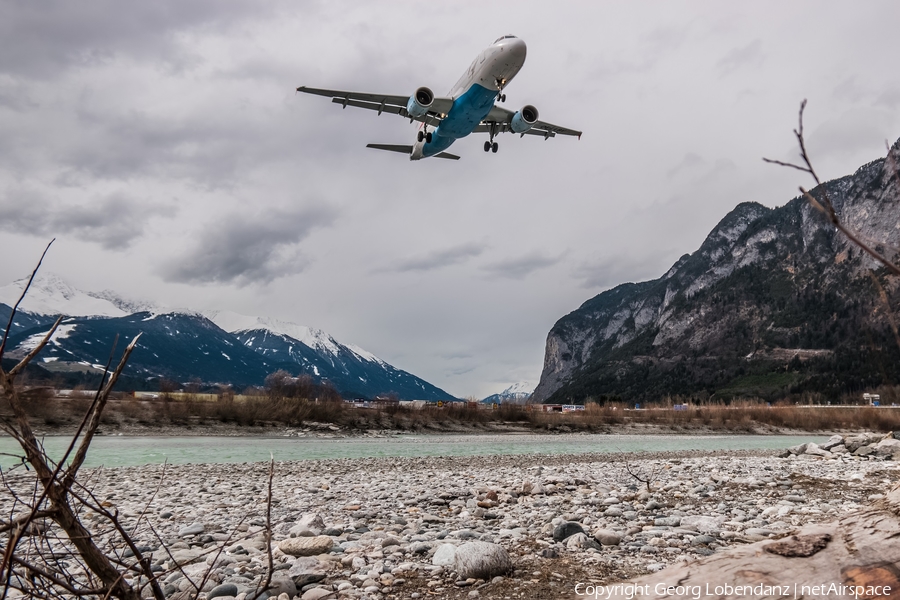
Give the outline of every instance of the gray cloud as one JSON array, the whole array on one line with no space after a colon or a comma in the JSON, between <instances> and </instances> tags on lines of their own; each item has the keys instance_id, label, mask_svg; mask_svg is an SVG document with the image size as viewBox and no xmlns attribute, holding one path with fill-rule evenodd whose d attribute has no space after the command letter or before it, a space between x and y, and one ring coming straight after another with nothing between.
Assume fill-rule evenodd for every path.
<instances>
[{"instance_id":1,"label":"gray cloud","mask_svg":"<svg viewBox=\"0 0 900 600\"><path fill-rule=\"evenodd\" d=\"M325 206L286 211L271 211L255 216L234 214L216 223L212 223L203 231L196 246L184 255L173 258L161 268L164 279L172 282L202 284L213 283L232 283L243 286L253 283L266 283L278 278L302 271L310 263L297 245L315 229L332 225L337 215L336 209Z\"/></svg>"},{"instance_id":2,"label":"gray cloud","mask_svg":"<svg viewBox=\"0 0 900 600\"><path fill-rule=\"evenodd\" d=\"M760 39L756 39L744 46L732 49L721 59L717 62L716 66L721 76L728 75L745 66L757 66L761 64L765 58L762 49L762 44Z\"/></svg>"},{"instance_id":3,"label":"gray cloud","mask_svg":"<svg viewBox=\"0 0 900 600\"><path fill-rule=\"evenodd\" d=\"M667 177L671 179L683 170L691 170L705 164L707 162L701 157L693 152L689 152L684 155L683 159L667 172Z\"/></svg>"},{"instance_id":4,"label":"gray cloud","mask_svg":"<svg viewBox=\"0 0 900 600\"><path fill-rule=\"evenodd\" d=\"M150 206L123 193L118 193L95 199L88 205L76 205L50 201L39 193L25 189L7 193L0 201L0 229L11 232L40 236L58 236L70 234L85 241L94 242L109 250L126 248L143 235L148 218L156 216L174 216L176 207L165 205Z\"/></svg>"},{"instance_id":5,"label":"gray cloud","mask_svg":"<svg viewBox=\"0 0 900 600\"><path fill-rule=\"evenodd\" d=\"M625 282L635 282L659 278L663 273L660 269L660 257L655 255L642 257L619 255L592 262L584 262L574 269L573 274L575 278L581 280L581 287L589 289L608 289Z\"/></svg>"},{"instance_id":6,"label":"gray cloud","mask_svg":"<svg viewBox=\"0 0 900 600\"><path fill-rule=\"evenodd\" d=\"M69 66L86 67L111 61L122 56L168 62L172 66L183 64L190 56L178 34L201 27L225 29L237 18L268 14L268 6L247 0L159 0L152 2L125 3L114 0L90 0L74 3L63 0L51 0L39 2L5 2L0 27L0 72L35 78L50 78Z\"/></svg>"},{"instance_id":7,"label":"gray cloud","mask_svg":"<svg viewBox=\"0 0 900 600\"><path fill-rule=\"evenodd\" d=\"M887 88L882 91L875 100L875 104L886 107L887 108L893 110L900 106L900 84Z\"/></svg>"},{"instance_id":8,"label":"gray cloud","mask_svg":"<svg viewBox=\"0 0 900 600\"><path fill-rule=\"evenodd\" d=\"M497 277L509 279L520 280L525 278L535 272L558 264L563 258L564 254L554 257L535 252L523 256L502 260L483 267L483 270Z\"/></svg>"},{"instance_id":9,"label":"gray cloud","mask_svg":"<svg viewBox=\"0 0 900 600\"><path fill-rule=\"evenodd\" d=\"M403 260L389 270L401 272L432 270L463 263L482 254L486 248L486 244L467 243L440 250L437 250L422 256Z\"/></svg>"}]
</instances>

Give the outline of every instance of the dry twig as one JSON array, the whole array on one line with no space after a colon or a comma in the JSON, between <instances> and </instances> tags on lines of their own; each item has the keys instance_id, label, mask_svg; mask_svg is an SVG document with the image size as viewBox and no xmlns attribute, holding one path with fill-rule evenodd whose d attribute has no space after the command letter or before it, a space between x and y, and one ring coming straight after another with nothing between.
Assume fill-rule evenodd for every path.
<instances>
[{"instance_id":1,"label":"dry twig","mask_svg":"<svg viewBox=\"0 0 900 600\"><path fill-rule=\"evenodd\" d=\"M794 133L800 147L800 156L803 161L802 165L764 158L765 162L799 170L812 176L816 184L816 189L821 190L821 198L818 199L800 185L799 189L805 199L817 210L827 217L831 223L861 249L880 262L894 275L900 275L900 267L892 262L865 242L855 233L845 227L838 216L828 195L827 186L823 185L812 164L805 145L803 126L803 115L807 102L804 98L801 104L799 112L799 124ZM888 154L890 157L890 148Z\"/></svg>"}]
</instances>

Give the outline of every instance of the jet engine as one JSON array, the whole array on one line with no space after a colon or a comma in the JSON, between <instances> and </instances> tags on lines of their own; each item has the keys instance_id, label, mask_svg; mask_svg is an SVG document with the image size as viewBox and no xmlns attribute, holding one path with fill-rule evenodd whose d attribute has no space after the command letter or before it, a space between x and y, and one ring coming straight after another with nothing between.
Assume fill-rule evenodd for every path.
<instances>
[{"instance_id":1,"label":"jet engine","mask_svg":"<svg viewBox=\"0 0 900 600\"><path fill-rule=\"evenodd\" d=\"M426 115L434 100L434 93L428 88L423 86L417 89L409 99L407 106L407 112L409 117L417 118Z\"/></svg>"},{"instance_id":2,"label":"jet engine","mask_svg":"<svg viewBox=\"0 0 900 600\"><path fill-rule=\"evenodd\" d=\"M522 134L529 130L537 122L539 114L537 108L531 105L527 105L513 115L510 125L510 129L515 133Z\"/></svg>"}]
</instances>

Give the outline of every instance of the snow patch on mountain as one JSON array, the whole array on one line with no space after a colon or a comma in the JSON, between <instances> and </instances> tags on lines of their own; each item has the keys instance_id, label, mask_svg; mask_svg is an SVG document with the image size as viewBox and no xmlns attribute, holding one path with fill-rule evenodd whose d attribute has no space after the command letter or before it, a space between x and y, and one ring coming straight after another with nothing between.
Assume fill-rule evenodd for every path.
<instances>
[{"instance_id":1,"label":"snow patch on mountain","mask_svg":"<svg viewBox=\"0 0 900 600\"><path fill-rule=\"evenodd\" d=\"M100 300L106 300L127 314L132 314L140 312L159 312L168 310L151 302L137 300L127 299L123 297L111 290L104 290L100 292L86 292L87 295Z\"/></svg>"},{"instance_id":2,"label":"snow patch on mountain","mask_svg":"<svg viewBox=\"0 0 900 600\"><path fill-rule=\"evenodd\" d=\"M68 337L76 328L77 324L60 324L49 341L49 344L59 346L59 341ZM38 346L45 336L47 332L46 331L29 336L18 345L18 350L27 352L32 350Z\"/></svg>"}]
</instances>

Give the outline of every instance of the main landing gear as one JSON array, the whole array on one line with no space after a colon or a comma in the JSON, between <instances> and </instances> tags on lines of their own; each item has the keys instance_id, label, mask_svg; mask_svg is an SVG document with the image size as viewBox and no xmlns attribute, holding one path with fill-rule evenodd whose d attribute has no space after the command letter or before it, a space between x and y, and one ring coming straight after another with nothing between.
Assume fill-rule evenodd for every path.
<instances>
[{"instance_id":1,"label":"main landing gear","mask_svg":"<svg viewBox=\"0 0 900 600\"><path fill-rule=\"evenodd\" d=\"M488 153L490 151L497 154L499 147L498 142L494 142L494 136L498 133L499 129L497 123L493 122L494 123L490 123L489 129L490 141L485 142L484 147L484 151Z\"/></svg>"},{"instance_id":2,"label":"main landing gear","mask_svg":"<svg viewBox=\"0 0 900 600\"><path fill-rule=\"evenodd\" d=\"M418 142L422 142L424 139L428 143L432 142L433 136L432 132L423 132L423 130L419 130L417 137Z\"/></svg>"}]
</instances>

